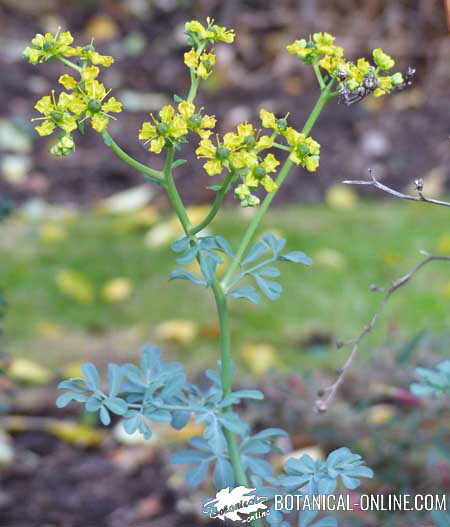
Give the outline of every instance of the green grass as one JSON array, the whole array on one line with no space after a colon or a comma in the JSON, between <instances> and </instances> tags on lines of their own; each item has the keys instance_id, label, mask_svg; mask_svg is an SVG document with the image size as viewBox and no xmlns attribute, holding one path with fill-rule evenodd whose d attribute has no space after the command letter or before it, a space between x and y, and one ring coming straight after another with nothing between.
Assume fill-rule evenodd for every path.
<instances>
[{"instance_id":1,"label":"green grass","mask_svg":"<svg viewBox=\"0 0 450 527\"><path fill-rule=\"evenodd\" d=\"M145 230L125 228L130 219L124 216L110 216L84 211L75 220L66 224L66 239L51 243L42 241L39 235L41 224L25 220L17 215L0 225L0 288L6 292L8 309L4 324L4 345L11 353L62 363L101 351L115 355L133 354L139 342L151 339L155 328L163 321L170 319L196 320L205 327L215 323L214 306L207 291L183 281L169 282L165 279L175 266L174 257L167 244L151 249L144 242ZM313 268L282 263L284 293L279 301L273 302L265 299L257 307L236 299L231 302L234 341L237 350L244 342L270 343L283 354L285 364L328 360L334 353L329 349L317 346L305 351L305 343L317 333L334 338L350 338L356 335L372 314L380 299L380 293L369 292L369 284L386 285L420 261L419 249L443 253L446 237L450 240L450 217L447 209L403 202L368 203L361 201L351 210L334 210L323 204L274 209L266 218L260 232L271 230L287 238L289 250L301 249L317 261ZM438 334L450 326L450 264L434 262L393 298L379 326L369 340L376 345L385 342L388 327L396 327L401 335L412 335L424 328ZM95 300L83 304L65 295L56 285L55 277L63 268L79 271L92 286ZM233 209L221 214L214 225L213 232L222 234L235 246L249 218ZM134 283L134 292L128 301L113 303L103 301L99 293L105 282L117 277L127 277ZM203 338L187 347L186 354L213 358L214 339ZM57 337L42 337L42 323L54 325L60 329ZM88 342L101 343L90 350ZM130 335L129 328L137 328L131 339Z\"/></svg>"}]
</instances>

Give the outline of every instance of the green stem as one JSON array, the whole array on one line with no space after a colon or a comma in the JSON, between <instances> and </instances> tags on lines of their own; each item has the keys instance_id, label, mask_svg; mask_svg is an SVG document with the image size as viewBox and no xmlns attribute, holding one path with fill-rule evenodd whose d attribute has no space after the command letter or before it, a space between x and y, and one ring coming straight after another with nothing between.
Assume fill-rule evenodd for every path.
<instances>
[{"instance_id":1,"label":"green stem","mask_svg":"<svg viewBox=\"0 0 450 527\"><path fill-rule=\"evenodd\" d=\"M79 73L83 72L82 71L82 68L71 61L61 56L58 57L58 59L67 66L73 69Z\"/></svg>"},{"instance_id":2,"label":"green stem","mask_svg":"<svg viewBox=\"0 0 450 527\"><path fill-rule=\"evenodd\" d=\"M159 182L163 182L162 172L152 169L146 165L136 160L119 147L108 132L109 131L104 131L102 134L105 143L119 158L131 167L155 180Z\"/></svg>"},{"instance_id":3,"label":"green stem","mask_svg":"<svg viewBox=\"0 0 450 527\"><path fill-rule=\"evenodd\" d=\"M323 90L324 90L326 86L319 66L316 62L314 65L313 63L313 69L319 83L320 89Z\"/></svg>"},{"instance_id":4,"label":"green stem","mask_svg":"<svg viewBox=\"0 0 450 527\"><path fill-rule=\"evenodd\" d=\"M174 148L169 146L164 171L164 180L169 199L180 221L187 236L190 235L191 224L184 205L179 194L174 181L172 171L172 166L174 154Z\"/></svg>"},{"instance_id":5,"label":"green stem","mask_svg":"<svg viewBox=\"0 0 450 527\"><path fill-rule=\"evenodd\" d=\"M232 362L229 317L226 297L216 278L212 283L212 289L216 303L220 329L221 371L221 376L224 395L230 394L232 387ZM174 182L172 172L172 167L174 151L173 147L169 148L164 169L164 180L166 189L170 200L187 236L195 240L195 234L193 231L183 203ZM223 430L227 445L228 452L236 480L241 485L248 486L248 480L244 469L241 462L238 442L235 434L224 428ZM261 520L257 520L251 523L252 527L262 527Z\"/></svg>"},{"instance_id":6,"label":"green stem","mask_svg":"<svg viewBox=\"0 0 450 527\"><path fill-rule=\"evenodd\" d=\"M223 290L227 292L231 281L234 274L237 270L248 247L261 221L273 200L277 192L277 190L267 194L248 227L237 251L221 283ZM329 99L329 92L333 83L331 81L321 93L306 122L302 130L305 135L309 134L325 105ZM293 162L288 158L277 176L276 181L279 189L287 176L293 164Z\"/></svg>"},{"instance_id":7,"label":"green stem","mask_svg":"<svg viewBox=\"0 0 450 527\"><path fill-rule=\"evenodd\" d=\"M221 187L217 193L214 201L212 205L211 209L208 214L203 221L193 228L190 232L192 234L196 234L202 230L211 223L217 214L223 202L225 196L227 192L234 177L234 175L232 172L228 172L222 183Z\"/></svg>"},{"instance_id":8,"label":"green stem","mask_svg":"<svg viewBox=\"0 0 450 527\"><path fill-rule=\"evenodd\" d=\"M223 392L225 396L231 392L232 388L232 358L229 319L229 315L226 296L217 280L213 280L212 287L216 303L220 329L221 370L221 376ZM236 435L225 428L222 429L227 443L228 453L235 477L238 484L242 486L248 487L249 483L246 473L241 461L239 446ZM262 520L256 520L250 523L254 527L262 527Z\"/></svg>"}]
</instances>

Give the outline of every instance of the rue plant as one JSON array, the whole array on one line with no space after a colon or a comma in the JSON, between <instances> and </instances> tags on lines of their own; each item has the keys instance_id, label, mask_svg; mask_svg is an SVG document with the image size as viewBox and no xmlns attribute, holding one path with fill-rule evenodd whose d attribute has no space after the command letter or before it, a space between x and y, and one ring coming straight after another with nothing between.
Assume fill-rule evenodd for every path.
<instances>
[{"instance_id":1,"label":"rue plant","mask_svg":"<svg viewBox=\"0 0 450 527\"><path fill-rule=\"evenodd\" d=\"M182 365L164 361L156 347L148 346L143 350L139 366L110 364L108 368L108 390L104 389L96 367L89 363L82 367L84 377L63 381L59 387L64 390L56 405L63 407L73 400L84 404L87 411L98 412L102 424L109 425L112 414L122 416L124 429L131 434L138 432L150 438L152 422L169 424L180 430L192 419L204 425L204 436L191 438L188 449L173 454L172 463L188 465L186 480L190 486L201 485L210 475L217 490L238 485L254 488L257 495L266 497L269 503L275 494L296 493L310 495L335 493L338 486L353 490L360 485L360 478L373 475L360 456L343 447L331 453L326 461L314 460L309 455L288 459L280 473L264 458L277 448L277 439L287 434L282 429L271 428L253 433L235 409L243 399L264 399L258 390L233 390L234 371L230 330L229 303L242 299L257 303L262 295L274 301L281 295L280 268L287 262L311 266L312 260L300 250L285 250L285 240L268 233L252 245L261 221L294 164L314 174L319 166L320 145L310 134L324 107L335 98L348 106L372 94L377 97L403 89L411 83L414 71L391 73L395 61L380 49L374 49L371 62L363 58L353 62L345 58L343 49L334 43L335 37L327 33L315 33L309 38L296 41L286 48L313 70L320 89L317 100L301 131L292 127L287 116L276 116L268 109L260 108L260 124L245 122L223 135L215 133L216 118L194 104L200 82L212 74L216 61L215 42L233 43L235 33L207 19L206 26L197 21L188 22L185 27L189 49L183 56L190 75L190 88L185 98L175 95L173 104L165 106L141 125L138 137L152 156L164 155L164 169L158 170L133 158L119 146L108 131L109 124L122 110L122 105L101 82L101 69L112 66L114 58L99 53L92 43L75 47L69 31L35 36L23 54L32 65L57 60L71 71L60 76L58 82L64 90L44 96L34 105L38 113L36 131L43 136L58 134L50 152L64 157L75 150L75 136L90 127L101 135L106 146L126 164L140 172L144 177L164 190L184 230L184 236L172 245L178 267L170 276L170 280L186 280L208 289L214 298L220 327L218 369L205 371L209 385L206 389L188 383ZM179 157L180 147L188 142L202 161L205 174L195 175L196 184L204 185L210 176L215 177L213 186L207 187L216 194L209 212L199 224L192 225L174 179L176 168L187 161ZM233 193L241 206L256 208L236 248L221 236L204 234L205 229L215 218L228 192ZM324 527L338 525L331 516L320 517L317 511L306 511L299 514L299 526ZM272 507L263 520L256 516L247 518L252 525L289 525L283 512ZM197 276L185 267L196 261L199 269ZM226 269L221 278L216 271L220 264Z\"/></svg>"}]
</instances>

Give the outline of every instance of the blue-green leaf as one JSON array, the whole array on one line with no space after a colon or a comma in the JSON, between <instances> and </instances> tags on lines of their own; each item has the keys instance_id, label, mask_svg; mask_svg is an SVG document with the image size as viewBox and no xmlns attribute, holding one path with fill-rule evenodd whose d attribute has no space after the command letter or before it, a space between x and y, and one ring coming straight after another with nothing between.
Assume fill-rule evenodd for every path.
<instances>
[{"instance_id":1,"label":"blue-green leaf","mask_svg":"<svg viewBox=\"0 0 450 527\"><path fill-rule=\"evenodd\" d=\"M312 259L305 254L304 252L298 251L293 251L283 255L279 256L277 260L283 261L287 261L295 263L300 263L306 265L311 266L313 263Z\"/></svg>"},{"instance_id":2,"label":"blue-green leaf","mask_svg":"<svg viewBox=\"0 0 450 527\"><path fill-rule=\"evenodd\" d=\"M104 402L105 406L112 412L118 415L124 415L128 412L128 407L127 403L123 400L117 397L108 397Z\"/></svg>"},{"instance_id":3,"label":"blue-green leaf","mask_svg":"<svg viewBox=\"0 0 450 527\"><path fill-rule=\"evenodd\" d=\"M169 280L180 279L188 280L192 282L197 285L206 285L205 281L198 278L191 273L187 271L180 269L178 269L173 271L170 275Z\"/></svg>"},{"instance_id":4,"label":"blue-green leaf","mask_svg":"<svg viewBox=\"0 0 450 527\"><path fill-rule=\"evenodd\" d=\"M187 411L176 411L172 413L171 426L177 430L180 430L184 428L187 424L188 423L191 416L191 412Z\"/></svg>"},{"instance_id":5,"label":"blue-green leaf","mask_svg":"<svg viewBox=\"0 0 450 527\"><path fill-rule=\"evenodd\" d=\"M189 238L186 236L184 236L171 244L171 249L175 252L179 253L184 251L189 248L190 244Z\"/></svg>"},{"instance_id":6,"label":"blue-green leaf","mask_svg":"<svg viewBox=\"0 0 450 527\"><path fill-rule=\"evenodd\" d=\"M90 363L86 363L81 366L81 370L86 379L86 383L91 390L95 392L100 390L100 378L97 369L94 364Z\"/></svg>"},{"instance_id":7,"label":"blue-green leaf","mask_svg":"<svg viewBox=\"0 0 450 527\"><path fill-rule=\"evenodd\" d=\"M196 466L189 469L186 474L186 484L191 487L195 487L201 484L206 478L208 471L209 463L205 461Z\"/></svg>"},{"instance_id":8,"label":"blue-green leaf","mask_svg":"<svg viewBox=\"0 0 450 527\"><path fill-rule=\"evenodd\" d=\"M85 402L88 398L88 396L80 393L69 392L65 392L58 397L56 401L56 406L59 408L63 408L68 404L73 401L81 402Z\"/></svg>"},{"instance_id":9,"label":"blue-green leaf","mask_svg":"<svg viewBox=\"0 0 450 527\"><path fill-rule=\"evenodd\" d=\"M268 251L268 249L267 245L261 242L257 242L249 251L245 259L241 262L241 266L244 266L250 263L251 263L259 258Z\"/></svg>"},{"instance_id":10,"label":"blue-green leaf","mask_svg":"<svg viewBox=\"0 0 450 527\"><path fill-rule=\"evenodd\" d=\"M109 395L112 396L116 396L120 392L122 380L122 371L121 367L116 364L108 364L108 373Z\"/></svg>"},{"instance_id":11,"label":"blue-green leaf","mask_svg":"<svg viewBox=\"0 0 450 527\"><path fill-rule=\"evenodd\" d=\"M255 304L259 304L260 298L255 288L251 285L245 285L241 287L233 290L228 293L231 296L238 299L242 298L246 299Z\"/></svg>"},{"instance_id":12,"label":"blue-green leaf","mask_svg":"<svg viewBox=\"0 0 450 527\"><path fill-rule=\"evenodd\" d=\"M275 300L279 298L282 291L282 286L277 282L266 280L256 274L255 278L258 285L263 293L271 300Z\"/></svg>"},{"instance_id":13,"label":"blue-green leaf","mask_svg":"<svg viewBox=\"0 0 450 527\"><path fill-rule=\"evenodd\" d=\"M275 278L281 275L281 273L276 267L272 266L267 266L259 270L255 271L255 274L260 274L258 275L271 278Z\"/></svg>"},{"instance_id":14,"label":"blue-green leaf","mask_svg":"<svg viewBox=\"0 0 450 527\"><path fill-rule=\"evenodd\" d=\"M281 238L277 239L273 234L269 233L269 234L264 235L262 239L272 250L274 254L276 257L279 253L284 247L286 243L286 240Z\"/></svg>"},{"instance_id":15,"label":"blue-green leaf","mask_svg":"<svg viewBox=\"0 0 450 527\"><path fill-rule=\"evenodd\" d=\"M103 406L100 409L100 421L101 421L103 425L107 426L110 424L111 420L108 410Z\"/></svg>"},{"instance_id":16,"label":"blue-green leaf","mask_svg":"<svg viewBox=\"0 0 450 527\"><path fill-rule=\"evenodd\" d=\"M181 450L172 454L170 457L170 464L196 464L204 461L211 458L211 456L205 453L194 450L189 450Z\"/></svg>"},{"instance_id":17,"label":"blue-green leaf","mask_svg":"<svg viewBox=\"0 0 450 527\"><path fill-rule=\"evenodd\" d=\"M220 250L226 254L231 258L233 258L234 254L227 240L221 236L215 236L215 238L217 245L219 249Z\"/></svg>"},{"instance_id":18,"label":"blue-green leaf","mask_svg":"<svg viewBox=\"0 0 450 527\"><path fill-rule=\"evenodd\" d=\"M214 485L218 491L227 487L234 487L235 483L235 480L232 466L228 460L222 457L217 458L213 474L213 479Z\"/></svg>"},{"instance_id":19,"label":"blue-green leaf","mask_svg":"<svg viewBox=\"0 0 450 527\"><path fill-rule=\"evenodd\" d=\"M183 265L191 263L196 257L198 253L199 249L198 246L194 246L190 248L189 248L183 255L176 259L176 263L180 265Z\"/></svg>"}]
</instances>

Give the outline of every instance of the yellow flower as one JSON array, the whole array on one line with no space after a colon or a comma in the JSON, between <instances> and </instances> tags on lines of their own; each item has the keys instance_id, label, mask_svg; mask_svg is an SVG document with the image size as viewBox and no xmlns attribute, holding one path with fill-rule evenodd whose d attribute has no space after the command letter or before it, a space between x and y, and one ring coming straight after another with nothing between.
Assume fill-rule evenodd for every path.
<instances>
[{"instance_id":1,"label":"yellow flower","mask_svg":"<svg viewBox=\"0 0 450 527\"><path fill-rule=\"evenodd\" d=\"M242 162L242 158L238 150L242 145L242 140L238 135L232 132L229 132L224 135L222 143L218 138L216 147L208 137L201 140L197 149L196 150L196 155L200 158L206 158L210 160L204 164L204 168L208 175L213 176L221 173L224 167L235 168L241 168Z\"/></svg>"},{"instance_id":2,"label":"yellow flower","mask_svg":"<svg viewBox=\"0 0 450 527\"><path fill-rule=\"evenodd\" d=\"M198 56L194 48L184 54L184 63L192 70L194 70L197 76L203 79L205 79L209 77L216 62L216 58L215 53L203 52Z\"/></svg>"},{"instance_id":3,"label":"yellow flower","mask_svg":"<svg viewBox=\"0 0 450 527\"><path fill-rule=\"evenodd\" d=\"M77 122L74 116L69 112L72 96L64 92L60 94L57 102L53 90L52 95L43 97L36 103L35 108L37 110L44 116L42 117L32 119L32 121L42 120L43 122L35 128L39 135L43 136L50 135L57 126L67 133L69 133L77 127Z\"/></svg>"},{"instance_id":4,"label":"yellow flower","mask_svg":"<svg viewBox=\"0 0 450 527\"><path fill-rule=\"evenodd\" d=\"M147 121L142 124L139 135L139 139L144 140L145 144L149 143L149 151L156 153L160 153L167 141L171 142L175 142L188 133L188 129L185 117L181 113L177 113L172 105L166 105L159 111L159 121L150 113L153 123ZM189 104L181 107L185 114L189 113L190 109Z\"/></svg>"},{"instance_id":5,"label":"yellow flower","mask_svg":"<svg viewBox=\"0 0 450 527\"><path fill-rule=\"evenodd\" d=\"M74 48L70 48L66 54L66 56L75 56L79 57L83 61L89 62L95 65L100 65L104 67L108 67L112 65L115 59L111 56L102 55L96 51L92 44L87 45L82 47L78 46Z\"/></svg>"},{"instance_id":6,"label":"yellow flower","mask_svg":"<svg viewBox=\"0 0 450 527\"><path fill-rule=\"evenodd\" d=\"M388 93L392 90L393 86L392 78L389 76L379 76L378 79L378 88L374 91L374 95L375 97L379 97Z\"/></svg>"},{"instance_id":7,"label":"yellow flower","mask_svg":"<svg viewBox=\"0 0 450 527\"><path fill-rule=\"evenodd\" d=\"M184 53L184 62L188 68L193 69L191 68L196 68L198 64L198 57L196 52L194 48L193 48L188 52Z\"/></svg>"},{"instance_id":8,"label":"yellow flower","mask_svg":"<svg viewBox=\"0 0 450 527\"><path fill-rule=\"evenodd\" d=\"M74 97L72 104L72 111L76 110L80 113L85 112L85 119L90 117L93 129L100 133L104 131L107 127L109 122L109 118L112 118L110 112L118 113L122 111L122 104L115 97L111 97L105 102L103 102L111 90L107 91L102 83L95 79L84 81L83 91L80 89L80 95Z\"/></svg>"},{"instance_id":9,"label":"yellow flower","mask_svg":"<svg viewBox=\"0 0 450 527\"><path fill-rule=\"evenodd\" d=\"M228 43L232 43L235 37L234 30L230 30L224 27L214 24L214 20L210 18L207 18L207 29L198 21L194 20L186 23L185 28L186 33L193 36L198 40L221 41Z\"/></svg>"},{"instance_id":10,"label":"yellow flower","mask_svg":"<svg viewBox=\"0 0 450 527\"><path fill-rule=\"evenodd\" d=\"M94 66L91 65L83 69L81 73L81 77L83 81L92 80L96 79L100 71L98 67Z\"/></svg>"},{"instance_id":11,"label":"yellow flower","mask_svg":"<svg viewBox=\"0 0 450 527\"><path fill-rule=\"evenodd\" d=\"M182 115L186 122L188 129L197 133L202 138L208 138L212 133L210 129L215 127L216 123L216 117L208 115L201 116L201 110L197 112L194 104L187 101L181 101L178 106L178 112Z\"/></svg>"},{"instance_id":12,"label":"yellow flower","mask_svg":"<svg viewBox=\"0 0 450 527\"><path fill-rule=\"evenodd\" d=\"M265 128L273 129L277 134L284 134L287 129L287 122L286 118L277 119L274 114L262 108L259 115L263 126Z\"/></svg>"},{"instance_id":13,"label":"yellow flower","mask_svg":"<svg viewBox=\"0 0 450 527\"><path fill-rule=\"evenodd\" d=\"M338 57L343 57L343 48L335 45L334 44L335 37L328 33L314 33L312 37L309 41L305 39L296 40L291 44L286 47L288 51L307 63L311 63L317 61L320 56L326 56L326 55Z\"/></svg>"},{"instance_id":14,"label":"yellow flower","mask_svg":"<svg viewBox=\"0 0 450 527\"><path fill-rule=\"evenodd\" d=\"M63 74L65 75L60 76L58 80L58 82L64 86L64 88L69 89L67 90L72 90L76 88L78 83L77 83L76 79L71 76L67 74Z\"/></svg>"},{"instance_id":15,"label":"yellow flower","mask_svg":"<svg viewBox=\"0 0 450 527\"><path fill-rule=\"evenodd\" d=\"M394 66L395 62L394 61L390 56L383 52L382 48L377 48L373 50L373 58L375 63L380 70L385 71L390 69Z\"/></svg>"},{"instance_id":16,"label":"yellow flower","mask_svg":"<svg viewBox=\"0 0 450 527\"><path fill-rule=\"evenodd\" d=\"M343 56L343 48L333 45L335 37L328 33L324 32L322 33L317 33L313 34L313 40L315 44L316 50L319 54L324 55L329 55L341 57Z\"/></svg>"},{"instance_id":17,"label":"yellow flower","mask_svg":"<svg viewBox=\"0 0 450 527\"><path fill-rule=\"evenodd\" d=\"M58 30L54 37L51 33L41 34L36 34L31 43L32 47L25 48L23 55L32 64L47 61L52 58L58 56L68 56L73 48L69 47L73 43L73 38L69 31L60 33Z\"/></svg>"},{"instance_id":18,"label":"yellow flower","mask_svg":"<svg viewBox=\"0 0 450 527\"><path fill-rule=\"evenodd\" d=\"M305 134L298 132L292 128L288 128L286 135L286 139L288 143L292 148L290 158L293 162L306 168L308 171L313 172L319 167L320 145L315 140L310 137L306 137Z\"/></svg>"},{"instance_id":19,"label":"yellow flower","mask_svg":"<svg viewBox=\"0 0 450 527\"><path fill-rule=\"evenodd\" d=\"M309 46L308 42L304 39L294 41L292 44L287 46L287 52L297 55L297 57L301 59L305 59L313 53L313 47Z\"/></svg>"}]
</instances>

